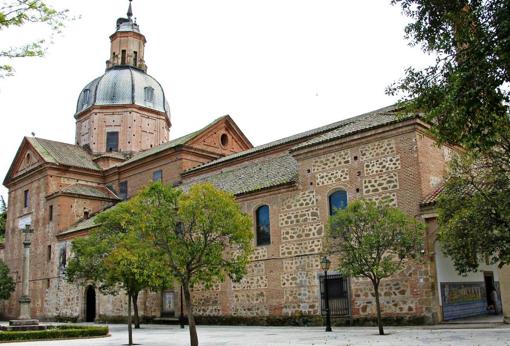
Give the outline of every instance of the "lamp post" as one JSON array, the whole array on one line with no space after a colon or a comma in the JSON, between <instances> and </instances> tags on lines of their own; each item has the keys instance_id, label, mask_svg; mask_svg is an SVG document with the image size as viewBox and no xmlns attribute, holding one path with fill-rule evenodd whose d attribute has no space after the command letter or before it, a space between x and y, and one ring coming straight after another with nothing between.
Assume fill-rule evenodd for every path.
<instances>
[{"instance_id":1,"label":"lamp post","mask_svg":"<svg viewBox=\"0 0 510 346\"><path fill-rule=\"evenodd\" d=\"M329 306L329 299L328 288L327 279L328 281L327 271L329 270L331 262L325 255L321 260L320 265L321 263L321 267L324 271L324 297L325 301L326 319L326 327L325 331L327 332L331 332L332 331L331 326L330 311Z\"/></svg>"}]
</instances>

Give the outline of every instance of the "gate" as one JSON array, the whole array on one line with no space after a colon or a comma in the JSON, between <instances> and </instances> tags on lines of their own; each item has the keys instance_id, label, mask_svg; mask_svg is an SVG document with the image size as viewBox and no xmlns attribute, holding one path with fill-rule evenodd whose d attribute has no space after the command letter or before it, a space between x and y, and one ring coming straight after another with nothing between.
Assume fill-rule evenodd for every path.
<instances>
[{"instance_id":1,"label":"gate","mask_svg":"<svg viewBox=\"0 0 510 346\"><path fill-rule=\"evenodd\" d=\"M329 303L330 315L333 317L351 317L350 296L350 283L348 278L345 278L338 274L332 274L334 275L329 275L327 280L328 288ZM320 278L321 307L321 314L325 316L326 315L325 306L324 278L323 274Z\"/></svg>"}]
</instances>

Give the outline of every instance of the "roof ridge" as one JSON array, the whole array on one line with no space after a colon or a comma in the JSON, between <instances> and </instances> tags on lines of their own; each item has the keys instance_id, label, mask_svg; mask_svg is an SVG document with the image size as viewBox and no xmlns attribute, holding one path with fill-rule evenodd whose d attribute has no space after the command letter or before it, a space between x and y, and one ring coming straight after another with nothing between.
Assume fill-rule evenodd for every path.
<instances>
[{"instance_id":1,"label":"roof ridge","mask_svg":"<svg viewBox=\"0 0 510 346\"><path fill-rule=\"evenodd\" d=\"M187 169L184 174L198 171L204 168L213 166L220 163L239 158L268 149L310 136L319 135L336 130L337 129L348 125L362 118L378 113L389 113L396 110L398 105L393 103L392 105L383 107L378 109L367 112L348 118L331 123L309 130L305 131L279 139L259 145L250 149L240 152L232 154L204 164L199 166Z\"/></svg>"}]
</instances>

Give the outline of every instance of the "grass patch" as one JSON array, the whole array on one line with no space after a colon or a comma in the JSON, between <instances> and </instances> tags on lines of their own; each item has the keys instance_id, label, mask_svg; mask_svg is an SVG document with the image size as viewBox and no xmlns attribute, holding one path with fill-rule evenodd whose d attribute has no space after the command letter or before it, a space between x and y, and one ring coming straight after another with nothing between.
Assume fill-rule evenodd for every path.
<instances>
[{"instance_id":1,"label":"grass patch","mask_svg":"<svg viewBox=\"0 0 510 346\"><path fill-rule=\"evenodd\" d=\"M0 331L0 342L11 341L49 340L57 339L78 338L95 337L107 335L109 331L107 326L89 326L67 325L63 325L59 326L50 326L45 330L23 331Z\"/></svg>"}]
</instances>

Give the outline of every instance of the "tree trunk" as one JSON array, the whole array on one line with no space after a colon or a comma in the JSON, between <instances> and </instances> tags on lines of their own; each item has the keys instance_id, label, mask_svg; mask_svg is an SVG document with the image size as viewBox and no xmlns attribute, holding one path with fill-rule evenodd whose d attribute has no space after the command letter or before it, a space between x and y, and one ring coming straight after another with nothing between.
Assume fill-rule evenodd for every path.
<instances>
[{"instance_id":1,"label":"tree trunk","mask_svg":"<svg viewBox=\"0 0 510 346\"><path fill-rule=\"evenodd\" d=\"M379 297L379 282L377 281L372 281L374 289L375 297L376 301L377 319L379 331L379 335L384 335L384 331L382 322L381 313L381 309Z\"/></svg>"},{"instance_id":2,"label":"tree trunk","mask_svg":"<svg viewBox=\"0 0 510 346\"><path fill-rule=\"evenodd\" d=\"M138 308L137 302L138 296L138 292L135 292L132 297L134 312L134 321L135 329L139 329L140 327L140 322Z\"/></svg>"},{"instance_id":3,"label":"tree trunk","mask_svg":"<svg viewBox=\"0 0 510 346\"><path fill-rule=\"evenodd\" d=\"M132 330L132 324L131 307L132 297L131 293L128 293L128 345L133 345Z\"/></svg>"},{"instance_id":4,"label":"tree trunk","mask_svg":"<svg viewBox=\"0 0 510 346\"><path fill-rule=\"evenodd\" d=\"M189 283L187 282L183 282L183 290L188 317L188 321L190 337L190 345L193 346L197 346L199 345L195 322L192 309L192 305L190 292Z\"/></svg>"}]
</instances>

